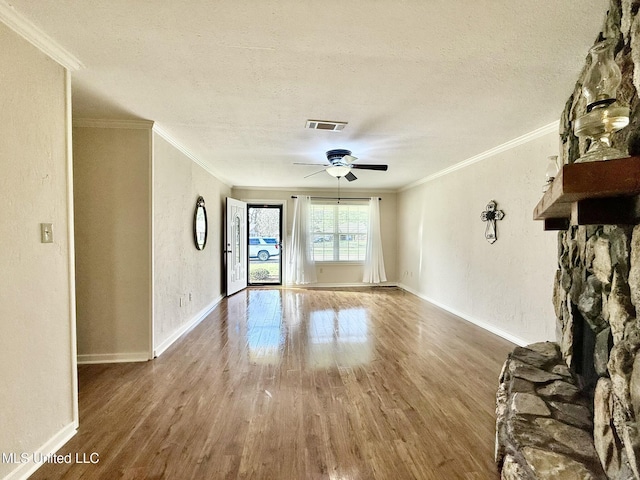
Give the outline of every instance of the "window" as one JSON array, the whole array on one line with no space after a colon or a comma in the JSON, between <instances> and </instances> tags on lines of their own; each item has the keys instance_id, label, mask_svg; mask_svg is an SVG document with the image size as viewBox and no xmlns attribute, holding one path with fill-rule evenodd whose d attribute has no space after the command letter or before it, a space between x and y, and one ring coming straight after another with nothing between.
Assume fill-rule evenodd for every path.
<instances>
[{"instance_id":1,"label":"window","mask_svg":"<svg viewBox=\"0 0 640 480\"><path fill-rule=\"evenodd\" d=\"M369 208L368 204L331 204L311 203L311 224L312 254L314 261L341 262L364 262L366 249Z\"/></svg>"}]
</instances>

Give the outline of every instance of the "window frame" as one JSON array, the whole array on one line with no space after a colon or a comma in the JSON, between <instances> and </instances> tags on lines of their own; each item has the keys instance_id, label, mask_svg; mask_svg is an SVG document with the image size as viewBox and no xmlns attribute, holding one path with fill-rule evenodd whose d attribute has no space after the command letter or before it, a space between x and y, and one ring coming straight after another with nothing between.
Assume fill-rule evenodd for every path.
<instances>
[{"instance_id":1,"label":"window frame","mask_svg":"<svg viewBox=\"0 0 640 480\"><path fill-rule=\"evenodd\" d=\"M368 201L346 201L342 200L343 203L335 203L330 201L312 200L311 205L310 234L310 242L311 256L314 262L323 264L356 265L362 265L365 261L369 222L369 210L370 206ZM351 228L351 222L349 222L349 231L344 232L340 230L340 212L341 207L348 207L355 206L364 208L364 229ZM348 235L356 237L361 236L364 250L362 252L358 249L358 255L362 257L357 259L348 258L341 261L340 236ZM315 221L314 208L320 206L325 210L329 208L334 208L332 230L315 231L313 226ZM330 260L316 258L315 245L315 238L319 236L332 236L333 252L333 258ZM344 246L342 252L345 256Z\"/></svg>"}]
</instances>

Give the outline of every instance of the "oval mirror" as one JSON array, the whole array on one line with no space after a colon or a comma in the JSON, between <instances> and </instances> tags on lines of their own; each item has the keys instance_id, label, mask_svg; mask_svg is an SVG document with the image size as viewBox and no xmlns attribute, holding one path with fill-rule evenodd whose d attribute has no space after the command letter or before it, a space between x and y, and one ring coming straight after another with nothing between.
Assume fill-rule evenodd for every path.
<instances>
[{"instance_id":1,"label":"oval mirror","mask_svg":"<svg viewBox=\"0 0 640 480\"><path fill-rule=\"evenodd\" d=\"M196 248L199 250L203 250L206 244L208 226L207 217L204 198L201 196L197 199L194 217L194 237Z\"/></svg>"}]
</instances>

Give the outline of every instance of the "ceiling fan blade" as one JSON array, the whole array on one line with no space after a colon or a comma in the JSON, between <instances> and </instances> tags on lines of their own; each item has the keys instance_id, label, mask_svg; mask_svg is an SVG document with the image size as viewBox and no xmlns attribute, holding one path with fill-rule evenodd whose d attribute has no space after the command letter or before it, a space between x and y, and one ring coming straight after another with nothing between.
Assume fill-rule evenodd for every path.
<instances>
[{"instance_id":1,"label":"ceiling fan blade","mask_svg":"<svg viewBox=\"0 0 640 480\"><path fill-rule=\"evenodd\" d=\"M350 182L351 182L357 179L357 178L352 172L348 172L344 177L345 178Z\"/></svg>"},{"instance_id":2,"label":"ceiling fan blade","mask_svg":"<svg viewBox=\"0 0 640 480\"><path fill-rule=\"evenodd\" d=\"M325 172L325 169L321 169L323 170L320 170L305 176L304 178L307 178L322 172Z\"/></svg>"},{"instance_id":3,"label":"ceiling fan blade","mask_svg":"<svg viewBox=\"0 0 640 480\"><path fill-rule=\"evenodd\" d=\"M388 169L388 165L378 164L352 164L351 167L353 168L369 170L383 171L387 171Z\"/></svg>"},{"instance_id":4,"label":"ceiling fan blade","mask_svg":"<svg viewBox=\"0 0 640 480\"><path fill-rule=\"evenodd\" d=\"M342 157L342 162L347 164L351 164L353 162L358 159L357 157L347 154Z\"/></svg>"},{"instance_id":5,"label":"ceiling fan blade","mask_svg":"<svg viewBox=\"0 0 640 480\"><path fill-rule=\"evenodd\" d=\"M326 164L310 163L303 163L295 162L292 164L296 165L300 165L317 166L322 166L326 167L331 165L330 164Z\"/></svg>"}]
</instances>

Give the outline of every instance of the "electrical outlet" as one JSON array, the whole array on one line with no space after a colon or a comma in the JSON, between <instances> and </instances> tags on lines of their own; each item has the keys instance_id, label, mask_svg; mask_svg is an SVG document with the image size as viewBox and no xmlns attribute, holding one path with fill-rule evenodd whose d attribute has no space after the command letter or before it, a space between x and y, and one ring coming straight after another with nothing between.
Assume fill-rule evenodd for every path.
<instances>
[{"instance_id":1,"label":"electrical outlet","mask_svg":"<svg viewBox=\"0 0 640 480\"><path fill-rule=\"evenodd\" d=\"M184 300L182 296L180 296L179 303L180 307L183 307Z\"/></svg>"},{"instance_id":2,"label":"electrical outlet","mask_svg":"<svg viewBox=\"0 0 640 480\"><path fill-rule=\"evenodd\" d=\"M53 236L52 223L42 223L40 224L41 230L41 243L53 243Z\"/></svg>"},{"instance_id":3,"label":"electrical outlet","mask_svg":"<svg viewBox=\"0 0 640 480\"><path fill-rule=\"evenodd\" d=\"M189 302L193 301L192 300L192 294L193 293L189 292Z\"/></svg>"}]
</instances>

